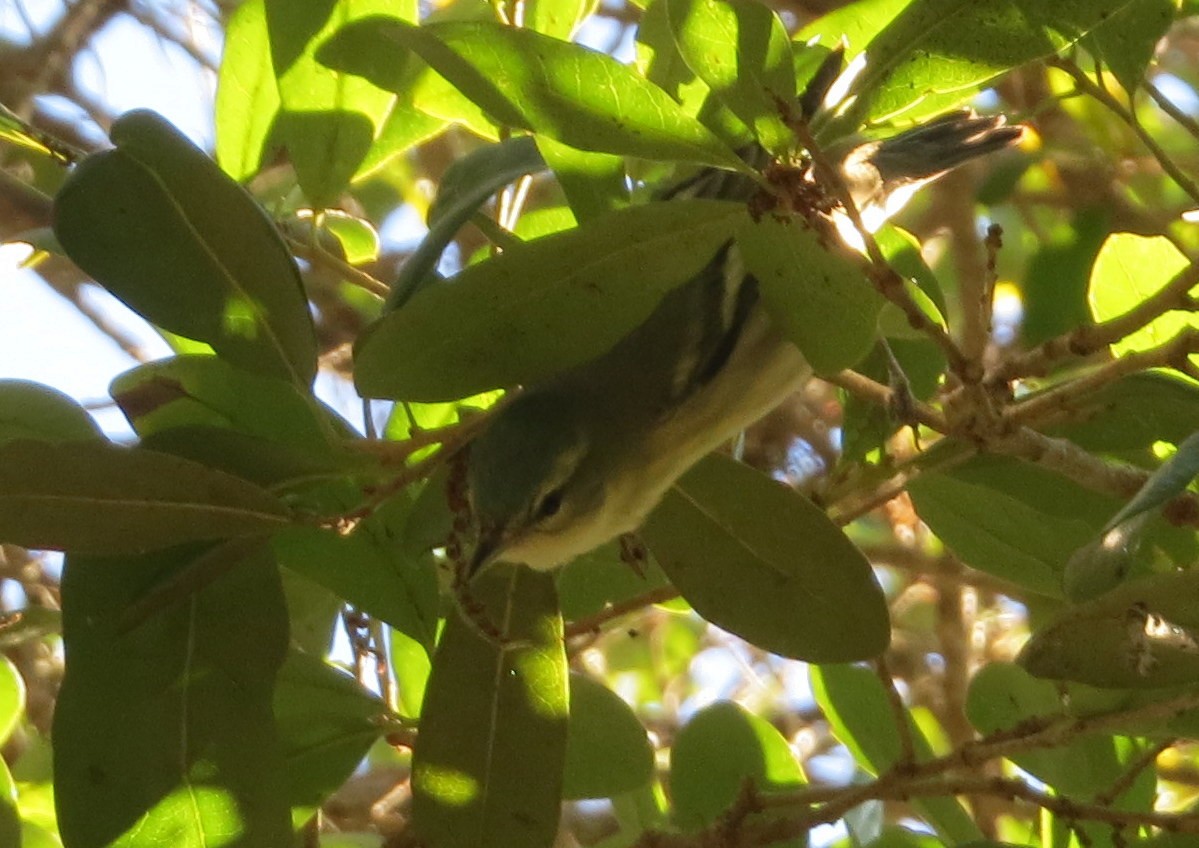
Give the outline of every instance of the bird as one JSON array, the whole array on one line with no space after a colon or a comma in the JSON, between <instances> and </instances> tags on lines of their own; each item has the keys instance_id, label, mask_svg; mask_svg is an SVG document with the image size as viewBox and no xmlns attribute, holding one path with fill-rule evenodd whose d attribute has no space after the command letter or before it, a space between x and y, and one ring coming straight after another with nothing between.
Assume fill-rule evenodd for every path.
<instances>
[{"instance_id":1,"label":"bird","mask_svg":"<svg viewBox=\"0 0 1199 848\"><path fill-rule=\"evenodd\" d=\"M541 571L552 569L638 528L674 482L705 455L729 441L810 379L814 372L796 346L780 332L763 305L757 280L747 271L735 242L721 246L697 275L667 293L644 321L603 354L525 389L494 416L469 448L466 473L469 506L476 539L466 566L468 579L496 561L522 564ZM878 227L919 188L964 163L1015 144L1023 131L1000 116L984 117L961 110L885 139L849 146L837 158L842 179L869 230ZM660 193L657 198L704 197L750 201L761 188L746 174L708 169ZM757 167L770 160L765 150L755 145L742 151L742 157Z\"/></svg>"}]
</instances>

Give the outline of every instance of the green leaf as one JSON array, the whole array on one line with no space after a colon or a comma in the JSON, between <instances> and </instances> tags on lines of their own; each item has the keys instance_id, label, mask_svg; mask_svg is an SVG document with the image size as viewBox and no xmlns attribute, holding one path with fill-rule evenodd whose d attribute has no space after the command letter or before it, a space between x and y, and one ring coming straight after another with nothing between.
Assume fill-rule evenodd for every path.
<instances>
[{"instance_id":1,"label":"green leaf","mask_svg":"<svg viewBox=\"0 0 1199 848\"><path fill-rule=\"evenodd\" d=\"M1064 436L1088 451L1114 453L1151 449L1159 440L1177 444L1199 429L1199 385L1179 375L1162 371L1154 371L1131 375L1107 384L1079 399L1077 406L1071 410L1073 420L1051 430L1049 434Z\"/></svg>"},{"instance_id":2,"label":"green leaf","mask_svg":"<svg viewBox=\"0 0 1199 848\"><path fill-rule=\"evenodd\" d=\"M967 0L915 0L904 7L868 45L866 68L851 87L849 116L845 122L854 128L864 120L874 123L893 121L918 122L965 102L982 86L1010 69L1061 50L1134 0L1060 0L1049 5L1039 0L994 0L985 4Z\"/></svg>"},{"instance_id":3,"label":"green leaf","mask_svg":"<svg viewBox=\"0 0 1199 848\"><path fill-rule=\"evenodd\" d=\"M569 41L579 26L598 6L598 0L527 0L524 9L524 26L546 35Z\"/></svg>"},{"instance_id":4,"label":"green leaf","mask_svg":"<svg viewBox=\"0 0 1199 848\"><path fill-rule=\"evenodd\" d=\"M23 679L17 669L7 657L0 655L0 745L6 743L22 717L24 710L26 688Z\"/></svg>"},{"instance_id":5,"label":"green leaf","mask_svg":"<svg viewBox=\"0 0 1199 848\"><path fill-rule=\"evenodd\" d=\"M275 531L289 524L287 508L270 493L246 481L180 458L145 450L123 448L104 443L72 443L57 445L24 440L0 446L0 538L26 547L98 554L138 553L191 541L252 535Z\"/></svg>"},{"instance_id":6,"label":"green leaf","mask_svg":"<svg viewBox=\"0 0 1199 848\"><path fill-rule=\"evenodd\" d=\"M434 643L438 606L437 577L431 560L418 555L405 537L405 525L411 512L413 495L402 493L394 496L378 510L358 524L352 533L345 535L326 529L296 526L276 535L273 543L281 564L323 585L350 603L407 634L431 652Z\"/></svg>"},{"instance_id":7,"label":"green leaf","mask_svg":"<svg viewBox=\"0 0 1199 848\"><path fill-rule=\"evenodd\" d=\"M765 305L780 328L799 347L816 372L828 374L853 366L865 356L877 338L877 319L884 301L865 278L860 258L842 246L831 244L798 219L780 220L770 214L757 221L747 221L737 234L737 241L747 268L758 279Z\"/></svg>"},{"instance_id":8,"label":"green leaf","mask_svg":"<svg viewBox=\"0 0 1199 848\"><path fill-rule=\"evenodd\" d=\"M1030 676L1028 672L1013 663L990 662L978 670L971 680L966 703L967 716L982 735L1017 729L1022 723L1056 717L1068 718L1059 686ZM1063 794L1090 797L1107 789L1120 778L1127 766L1110 736L1088 735L1071 738L1051 748L1013 753L1009 757L1015 764Z\"/></svg>"},{"instance_id":9,"label":"green leaf","mask_svg":"<svg viewBox=\"0 0 1199 848\"><path fill-rule=\"evenodd\" d=\"M538 147L562 188L578 221L585 221L628 205L629 199L624 161L620 156L582 151L562 144L546 136L539 136L536 141Z\"/></svg>"},{"instance_id":10,"label":"green leaf","mask_svg":"<svg viewBox=\"0 0 1199 848\"><path fill-rule=\"evenodd\" d=\"M70 397L54 389L31 381L11 379L0 380L0 444L21 439L37 439L45 441L87 441L103 439L103 435L92 417Z\"/></svg>"},{"instance_id":11,"label":"green leaf","mask_svg":"<svg viewBox=\"0 0 1199 848\"><path fill-rule=\"evenodd\" d=\"M680 54L691 69L734 114L750 127L765 148L778 154L795 147L795 136L786 121L796 104L796 81L790 42L783 24L770 8L754 0L665 0L668 19Z\"/></svg>"},{"instance_id":12,"label":"green leaf","mask_svg":"<svg viewBox=\"0 0 1199 848\"><path fill-rule=\"evenodd\" d=\"M541 171L546 167L534 141L528 137L519 137L479 148L458 160L446 170L428 214L429 232L405 263L393 284L387 300L387 309L395 309L405 305L411 297L433 279L433 273L442 254L462 226L500 189L524 175Z\"/></svg>"},{"instance_id":13,"label":"green leaf","mask_svg":"<svg viewBox=\"0 0 1199 848\"><path fill-rule=\"evenodd\" d=\"M556 572L558 592L564 617L571 622L598 613L607 607L669 585L669 581L652 555L647 557L647 562L639 563L641 574L621 558L620 542L608 543L569 562Z\"/></svg>"},{"instance_id":14,"label":"green leaf","mask_svg":"<svg viewBox=\"0 0 1199 848\"><path fill-rule=\"evenodd\" d=\"M1189 260L1164 236L1147 237L1129 233L1114 233L1105 240L1094 263L1088 293L1093 319L1098 322L1110 320L1128 311L1152 296L1169 283L1173 277L1189 267ZM1112 345L1112 353L1117 356L1148 349L1162 344L1194 324L1190 314L1184 311L1170 311Z\"/></svg>"},{"instance_id":15,"label":"green leaf","mask_svg":"<svg viewBox=\"0 0 1199 848\"><path fill-rule=\"evenodd\" d=\"M386 705L351 677L318 658L293 649L289 651L278 675L273 702L289 802L294 807L317 807L348 778L384 730L379 718L387 714Z\"/></svg>"},{"instance_id":16,"label":"green leaf","mask_svg":"<svg viewBox=\"0 0 1199 848\"><path fill-rule=\"evenodd\" d=\"M287 382L243 371L216 357L201 355L183 355L142 365L121 374L112 383L109 392L139 436L145 438L177 428L198 426L227 429L283 445L314 457L329 459L334 456L335 436L324 411L311 396Z\"/></svg>"},{"instance_id":17,"label":"green leaf","mask_svg":"<svg viewBox=\"0 0 1199 848\"><path fill-rule=\"evenodd\" d=\"M864 667L848 665L811 666L810 672L813 694L838 739L848 747L857 762L877 776L885 773L901 759L903 748L896 717L882 682L875 673ZM913 801L913 806L934 827L941 838L952 845L983 837L977 826L958 801L951 797L933 797ZM932 754L927 740L906 710L904 715L917 762L931 758Z\"/></svg>"},{"instance_id":18,"label":"green leaf","mask_svg":"<svg viewBox=\"0 0 1199 848\"><path fill-rule=\"evenodd\" d=\"M357 76L345 74L318 63L316 56L319 45L348 23L377 14L398 12L394 0L266 0L266 15L273 65L277 78L281 108L276 119L274 137L287 148L298 179L309 201L316 207L335 206L337 198L361 164L395 97ZM415 21L415 4L408 4L410 19Z\"/></svg>"},{"instance_id":19,"label":"green leaf","mask_svg":"<svg viewBox=\"0 0 1199 848\"><path fill-rule=\"evenodd\" d=\"M1088 322L1087 287L1095 259L1111 227L1109 212L1104 209L1084 208L1054 228L1047 237L1039 239L1039 247L1030 259L1020 282L1024 314L1021 330L1021 344L1030 348Z\"/></svg>"},{"instance_id":20,"label":"green leaf","mask_svg":"<svg viewBox=\"0 0 1199 848\"><path fill-rule=\"evenodd\" d=\"M66 671L54 718L54 774L59 826L65 843L73 848L130 847L168 844L185 848L219 844L290 845L291 825L285 790L286 776L272 712L273 683L287 646L287 618L277 571L269 556L258 555L181 604L163 611L133 631L123 632L118 625L126 608L147 586L162 580L195 553L194 549L176 549L147 556L112 559L69 557L62 582Z\"/></svg>"},{"instance_id":21,"label":"green leaf","mask_svg":"<svg viewBox=\"0 0 1199 848\"><path fill-rule=\"evenodd\" d=\"M632 791L649 783L654 775L654 752L643 726L626 703L606 686L583 674L572 673L569 680L570 702L569 728L565 759L563 797L567 799L604 798Z\"/></svg>"},{"instance_id":22,"label":"green leaf","mask_svg":"<svg viewBox=\"0 0 1199 848\"><path fill-rule=\"evenodd\" d=\"M1035 676L1061 680L1070 680L1107 688L1145 689L1193 683L1199 673L1199 643L1194 634L1199 628L1199 572L1185 571L1154 575L1128 581L1094 599L1068 607L1033 635L1021 652L1018 662Z\"/></svg>"},{"instance_id":23,"label":"green leaf","mask_svg":"<svg viewBox=\"0 0 1199 848\"><path fill-rule=\"evenodd\" d=\"M1152 59L1158 43L1173 22L1178 5L1177 0L1136 0L1113 13L1082 41L1087 49L1109 67L1126 91L1132 93L1139 87L1148 65Z\"/></svg>"},{"instance_id":24,"label":"green leaf","mask_svg":"<svg viewBox=\"0 0 1199 848\"><path fill-rule=\"evenodd\" d=\"M908 489L918 513L938 537L969 565L1041 595L1061 597L1061 571L1074 551L1089 541L1112 513L1114 500L1092 493L1055 474L1023 461L999 458L979 458L945 472L927 473L912 481Z\"/></svg>"},{"instance_id":25,"label":"green leaf","mask_svg":"<svg viewBox=\"0 0 1199 848\"><path fill-rule=\"evenodd\" d=\"M914 0L859 0L820 16L801 29L794 40L806 44L816 39L822 46L831 49L843 41L846 49L846 59L850 60L865 50L866 46L905 8Z\"/></svg>"},{"instance_id":26,"label":"green leaf","mask_svg":"<svg viewBox=\"0 0 1199 848\"><path fill-rule=\"evenodd\" d=\"M398 97L354 177L355 181L363 180L389 163L392 159L437 136L449 127L449 121L420 110L411 102L414 92L406 91Z\"/></svg>"},{"instance_id":27,"label":"green leaf","mask_svg":"<svg viewBox=\"0 0 1199 848\"><path fill-rule=\"evenodd\" d=\"M754 469L714 453L682 477L652 513L641 533L663 569L694 609L707 620L772 653L817 663L869 658L883 651L891 638L887 605L867 560L817 506Z\"/></svg>"},{"instance_id":28,"label":"green leaf","mask_svg":"<svg viewBox=\"0 0 1199 848\"><path fill-rule=\"evenodd\" d=\"M649 316L663 294L698 274L746 216L743 204L722 201L688 200L629 207L571 230L525 243L465 270L448 283L424 289L404 308L385 316L359 342L355 351L355 383L363 396L435 401L458 398L492 388L532 382L601 354Z\"/></svg>"},{"instance_id":29,"label":"green leaf","mask_svg":"<svg viewBox=\"0 0 1199 848\"><path fill-rule=\"evenodd\" d=\"M562 625L550 575L507 566L494 566L470 583L469 592L480 609L471 614L484 617L501 636L483 636L478 624L467 623L457 611L449 617L437 651L423 710L413 763L413 825L422 840L439 848L481 848L498 845L551 846L558 829L563 766L567 741L568 695Z\"/></svg>"},{"instance_id":30,"label":"green leaf","mask_svg":"<svg viewBox=\"0 0 1199 848\"><path fill-rule=\"evenodd\" d=\"M239 182L247 180L259 171L280 101L270 56L265 0L248 0L234 11L227 25L215 100L215 136L216 158L226 173Z\"/></svg>"},{"instance_id":31,"label":"green leaf","mask_svg":"<svg viewBox=\"0 0 1199 848\"><path fill-rule=\"evenodd\" d=\"M755 790L764 792L793 789L806 783L802 770L786 740L770 723L731 701L716 702L698 712L680 729L671 749L670 789L677 823L685 831L695 831L713 824L738 799L746 780L751 780ZM804 844L800 840L785 844Z\"/></svg>"},{"instance_id":32,"label":"green leaf","mask_svg":"<svg viewBox=\"0 0 1199 848\"><path fill-rule=\"evenodd\" d=\"M22 848L22 823L18 803L17 789L4 758L0 758L0 844L14 848Z\"/></svg>"},{"instance_id":33,"label":"green leaf","mask_svg":"<svg viewBox=\"0 0 1199 848\"><path fill-rule=\"evenodd\" d=\"M708 165L742 171L747 169L740 158L697 120L688 116L667 94L609 56L526 29L510 27L493 22L451 22L413 27L393 19L377 18L357 26L374 28L380 36L403 48L411 49L500 124L544 135L581 150Z\"/></svg>"},{"instance_id":34,"label":"green leaf","mask_svg":"<svg viewBox=\"0 0 1199 848\"><path fill-rule=\"evenodd\" d=\"M146 110L124 114L113 126L112 138L117 148L88 157L68 179L55 200L55 232L70 258L112 293L150 321L180 335L206 342L230 361L252 371L286 379L306 389L315 375L316 344L311 316L296 267L269 218L247 193L160 116Z\"/></svg>"},{"instance_id":35,"label":"green leaf","mask_svg":"<svg viewBox=\"0 0 1199 848\"><path fill-rule=\"evenodd\" d=\"M1165 504L1185 491L1199 473L1199 433L1195 433L1182 442L1175 453L1154 472L1133 497L1104 527L1104 531L1109 531Z\"/></svg>"}]
</instances>

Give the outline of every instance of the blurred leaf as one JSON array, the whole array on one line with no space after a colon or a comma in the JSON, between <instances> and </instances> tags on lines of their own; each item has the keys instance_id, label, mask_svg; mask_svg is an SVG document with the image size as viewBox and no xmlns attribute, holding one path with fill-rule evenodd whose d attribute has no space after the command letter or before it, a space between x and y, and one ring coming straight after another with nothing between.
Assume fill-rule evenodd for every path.
<instances>
[{"instance_id":1,"label":"blurred leaf","mask_svg":"<svg viewBox=\"0 0 1199 848\"><path fill-rule=\"evenodd\" d=\"M288 511L277 498L254 484L184 459L150 451L124 448L104 443L71 443L56 445L24 440L0 446L0 538L26 547L101 554L138 553L190 541L252 535L276 531L289 524Z\"/></svg>"},{"instance_id":2,"label":"blurred leaf","mask_svg":"<svg viewBox=\"0 0 1199 848\"><path fill-rule=\"evenodd\" d=\"M493 145L484 146L459 159L446 170L428 214L429 232L404 264L387 299L388 309L403 307L412 296L430 281L442 254L462 226L497 192L510 183L527 174L539 172L546 167L534 141L528 137L518 137Z\"/></svg>"},{"instance_id":3,"label":"blurred leaf","mask_svg":"<svg viewBox=\"0 0 1199 848\"><path fill-rule=\"evenodd\" d=\"M0 745L6 743L17 726L24 713L26 691L24 681L17 669L7 657L0 655Z\"/></svg>"},{"instance_id":4,"label":"blurred leaf","mask_svg":"<svg viewBox=\"0 0 1199 848\"><path fill-rule=\"evenodd\" d=\"M704 267L745 216L743 204L692 199L628 207L577 228L526 243L464 270L449 283L424 289L406 307L387 315L359 340L355 353L355 382L362 395L432 401L453 399L488 389L535 381L600 354L645 319L665 292L690 279Z\"/></svg>"},{"instance_id":5,"label":"blurred leaf","mask_svg":"<svg viewBox=\"0 0 1199 848\"><path fill-rule=\"evenodd\" d=\"M568 737L565 759L563 798L570 799L611 797L648 784L654 776L654 751L643 726L626 703L606 686L583 674L573 673L569 677L570 709Z\"/></svg>"},{"instance_id":6,"label":"blurred leaf","mask_svg":"<svg viewBox=\"0 0 1199 848\"><path fill-rule=\"evenodd\" d=\"M1183 571L1149 576L1128 581L1094 599L1065 608L1032 636L1021 652L1018 662L1034 676L1060 680L1070 680L1108 688L1148 689L1191 683L1199 676L1199 642L1194 635L1199 628L1199 572Z\"/></svg>"},{"instance_id":7,"label":"blurred leaf","mask_svg":"<svg viewBox=\"0 0 1199 848\"><path fill-rule=\"evenodd\" d=\"M306 390L315 375L316 344L311 316L297 268L269 218L252 198L164 119L149 111L134 111L116 120L110 133L117 148L89 156L70 176L55 200L55 232L72 261L142 316L170 331L211 344L220 355L247 369L285 379Z\"/></svg>"},{"instance_id":8,"label":"blurred leaf","mask_svg":"<svg viewBox=\"0 0 1199 848\"><path fill-rule=\"evenodd\" d=\"M549 36L569 41L578 27L598 7L598 0L527 0L524 12L524 26Z\"/></svg>"},{"instance_id":9,"label":"blurred leaf","mask_svg":"<svg viewBox=\"0 0 1199 848\"><path fill-rule=\"evenodd\" d=\"M359 167L383 121L395 96L361 78L341 73L317 62L316 53L320 44L349 22L382 13L405 15L415 21L415 2L404 3L398 8L395 0L266 0L266 15L273 66L277 78L281 108L277 116L274 137L287 149L304 193L315 208L336 205L337 198Z\"/></svg>"},{"instance_id":10,"label":"blurred leaf","mask_svg":"<svg viewBox=\"0 0 1199 848\"><path fill-rule=\"evenodd\" d=\"M670 785L677 823L684 831L696 831L713 824L735 803L742 791L746 780L752 781L755 790L765 792L793 789L806 783L801 767L786 740L770 723L733 702L723 701L701 709L680 729L671 749ZM804 845L804 839L787 840L783 845Z\"/></svg>"},{"instance_id":11,"label":"blurred leaf","mask_svg":"<svg viewBox=\"0 0 1199 848\"><path fill-rule=\"evenodd\" d=\"M780 220L772 215L765 215L760 220L743 224L736 237L746 266L759 282L764 303L786 336L798 346L817 373L831 374L854 365L864 357L877 337L877 319L884 301L864 276L860 258L843 247L834 247L799 219Z\"/></svg>"},{"instance_id":12,"label":"blurred leaf","mask_svg":"<svg viewBox=\"0 0 1199 848\"><path fill-rule=\"evenodd\" d=\"M1093 319L1097 322L1113 319L1143 302L1167 285L1173 277L1188 268L1189 260L1164 236L1147 237L1128 233L1114 233L1105 240L1095 260L1090 280L1089 297ZM1159 346L1193 324L1190 314L1184 311L1170 311L1158 317L1146 326L1112 345L1113 354L1118 356Z\"/></svg>"},{"instance_id":13,"label":"blurred leaf","mask_svg":"<svg viewBox=\"0 0 1199 848\"><path fill-rule=\"evenodd\" d=\"M1075 213L1073 220L1056 228L1049 236L1040 239L1020 282L1024 311L1020 341L1023 347L1031 348L1053 337L1087 323L1089 316L1086 298L1088 282L1095 260L1110 229L1109 212L1099 209L1082 209Z\"/></svg>"},{"instance_id":14,"label":"blurred leaf","mask_svg":"<svg viewBox=\"0 0 1199 848\"><path fill-rule=\"evenodd\" d=\"M236 8L228 20L215 100L216 159L227 174L239 182L246 181L260 170L265 150L280 104L279 94L271 61L265 0L248 0Z\"/></svg>"},{"instance_id":15,"label":"blurred leaf","mask_svg":"<svg viewBox=\"0 0 1199 848\"><path fill-rule=\"evenodd\" d=\"M874 672L864 667L849 665L813 665L810 670L813 694L838 739L849 748L858 763L875 775L882 775L900 761L903 748L896 717L882 682ZM983 838L979 828L954 797L932 797L913 801L913 807L932 825L943 840L952 844ZM930 759L933 754L924 735L905 710L905 715L917 762Z\"/></svg>"},{"instance_id":16,"label":"blurred leaf","mask_svg":"<svg viewBox=\"0 0 1199 848\"><path fill-rule=\"evenodd\" d=\"M585 221L628 205L629 195L623 157L607 154L582 151L557 142L546 136L538 136L537 145L561 186L578 221Z\"/></svg>"},{"instance_id":17,"label":"blurred leaf","mask_svg":"<svg viewBox=\"0 0 1199 848\"><path fill-rule=\"evenodd\" d=\"M116 559L69 557L62 581L66 670L54 717L54 771L59 824L65 843L73 847L173 845L187 848L240 841L248 845L289 845L291 827L284 783L286 776L272 713L273 684L287 645L287 619L277 572L269 556L260 555L191 597L189 602L165 610L133 631L123 632L117 626L128 604L149 585L160 581L194 554L194 549L175 549L147 556Z\"/></svg>"},{"instance_id":18,"label":"blurred leaf","mask_svg":"<svg viewBox=\"0 0 1199 848\"><path fill-rule=\"evenodd\" d=\"M0 845L11 846L11 848L22 848L22 826L20 814L18 807L18 798L15 784L4 759L0 757ZM4 695L0 690L0 700Z\"/></svg>"},{"instance_id":19,"label":"blurred leaf","mask_svg":"<svg viewBox=\"0 0 1199 848\"><path fill-rule=\"evenodd\" d=\"M379 254L379 235L368 220L337 210L323 210L320 220L323 229L335 237L340 248L342 258L351 265L360 265L378 260Z\"/></svg>"},{"instance_id":20,"label":"blurred leaf","mask_svg":"<svg viewBox=\"0 0 1199 848\"><path fill-rule=\"evenodd\" d=\"M402 716L419 719L431 670L431 661L428 648L400 631L393 628L390 632L389 656L396 687L396 709Z\"/></svg>"},{"instance_id":21,"label":"blurred leaf","mask_svg":"<svg viewBox=\"0 0 1199 848\"><path fill-rule=\"evenodd\" d=\"M12 379L0 379L0 444L23 439L36 439L44 441L87 441L104 439L101 431L91 416L70 397L52 388L31 381Z\"/></svg>"},{"instance_id":22,"label":"blurred leaf","mask_svg":"<svg viewBox=\"0 0 1199 848\"><path fill-rule=\"evenodd\" d=\"M381 38L380 51L390 42L391 61L404 54L395 51L411 49L500 124L545 135L577 149L717 166L734 170L746 170L740 158L700 123L687 115L663 92L609 56L529 30L490 22L451 22L414 27L395 20L380 17L354 26L373 29Z\"/></svg>"},{"instance_id":23,"label":"blurred leaf","mask_svg":"<svg viewBox=\"0 0 1199 848\"><path fill-rule=\"evenodd\" d=\"M867 560L816 505L759 472L722 455L712 454L694 467L675 484L647 521L641 533L667 575L700 616L769 652L813 662L856 660L876 656L890 641L890 624L886 603Z\"/></svg>"},{"instance_id":24,"label":"blurred leaf","mask_svg":"<svg viewBox=\"0 0 1199 848\"><path fill-rule=\"evenodd\" d=\"M348 675L318 658L292 649L279 670L272 707L278 726L279 745L285 765L283 773L288 785L288 799L293 807L319 807L351 774L384 730L378 719L387 713L384 703Z\"/></svg>"},{"instance_id":25,"label":"blurred leaf","mask_svg":"<svg viewBox=\"0 0 1199 848\"><path fill-rule=\"evenodd\" d=\"M551 575L501 565L490 568L469 584L471 599L480 609L470 614L485 618L501 635L485 637L458 612L450 614L436 654L426 696L413 763L413 826L422 839L441 848L483 848L496 845L551 846L557 833L569 713L563 633Z\"/></svg>"},{"instance_id":26,"label":"blurred leaf","mask_svg":"<svg viewBox=\"0 0 1199 848\"><path fill-rule=\"evenodd\" d=\"M786 152L796 145L795 135L786 122L796 102L795 77L790 42L783 24L770 8L754 0L664 0L670 25L680 54L691 69L734 114L750 127L765 148L776 153Z\"/></svg>"},{"instance_id":27,"label":"blurred leaf","mask_svg":"<svg viewBox=\"0 0 1199 848\"><path fill-rule=\"evenodd\" d=\"M1190 436L1179 445L1177 451L1154 472L1133 497L1105 526L1103 530L1108 531L1145 513L1157 509L1184 492L1199 472L1199 432Z\"/></svg>"},{"instance_id":28,"label":"blurred leaf","mask_svg":"<svg viewBox=\"0 0 1199 848\"><path fill-rule=\"evenodd\" d=\"M1109 67L1125 90L1132 93L1139 87L1159 41L1166 33L1173 21L1178 5L1177 0L1136 0L1115 11L1083 40L1084 46Z\"/></svg>"},{"instance_id":29,"label":"blurred leaf","mask_svg":"<svg viewBox=\"0 0 1199 848\"><path fill-rule=\"evenodd\" d=\"M1050 719L1054 717L1068 718L1058 686L1053 683L1035 678L1022 668L1012 663L990 662L978 670L971 680L966 703L967 715L976 729L985 735L1007 730L1015 730L1024 722ZM1111 736L1094 734L1073 737L1054 747L1014 753L1008 756L1018 766L1063 794L1091 797L1106 790L1119 779L1129 764L1121 758Z\"/></svg>"}]
</instances>

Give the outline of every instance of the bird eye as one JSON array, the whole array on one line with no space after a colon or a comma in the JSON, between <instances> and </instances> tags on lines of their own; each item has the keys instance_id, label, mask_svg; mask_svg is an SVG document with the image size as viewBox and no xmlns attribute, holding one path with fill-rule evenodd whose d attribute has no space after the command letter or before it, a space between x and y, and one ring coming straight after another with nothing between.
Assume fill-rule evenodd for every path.
<instances>
[{"instance_id":1,"label":"bird eye","mask_svg":"<svg viewBox=\"0 0 1199 848\"><path fill-rule=\"evenodd\" d=\"M551 491L545 495L538 505L536 511L536 519L539 521L551 518L559 512L562 506L563 496L563 490L559 488Z\"/></svg>"}]
</instances>

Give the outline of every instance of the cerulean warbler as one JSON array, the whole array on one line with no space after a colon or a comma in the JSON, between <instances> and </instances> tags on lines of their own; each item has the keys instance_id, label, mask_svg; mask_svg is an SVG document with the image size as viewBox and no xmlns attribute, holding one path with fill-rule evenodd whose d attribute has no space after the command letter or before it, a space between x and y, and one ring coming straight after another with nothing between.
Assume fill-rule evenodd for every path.
<instances>
[{"instance_id":1,"label":"cerulean warbler","mask_svg":"<svg viewBox=\"0 0 1199 848\"><path fill-rule=\"evenodd\" d=\"M778 332L760 301L757 281L746 272L735 243L725 244L697 276L669 292L649 317L605 354L527 389L497 414L470 448L468 470L469 497L478 539L468 567L472 573L497 559L542 570L552 568L638 527L670 487L693 464L762 416L813 375L799 350ZM853 147L839 159L842 177L869 230L878 226L921 186L969 160L1012 144L1022 132L999 119L956 113L887 139ZM750 200L760 187L745 175L709 170L662 194L663 200L682 196ZM762 165L767 155L756 146L744 156L751 164Z\"/></svg>"}]
</instances>

